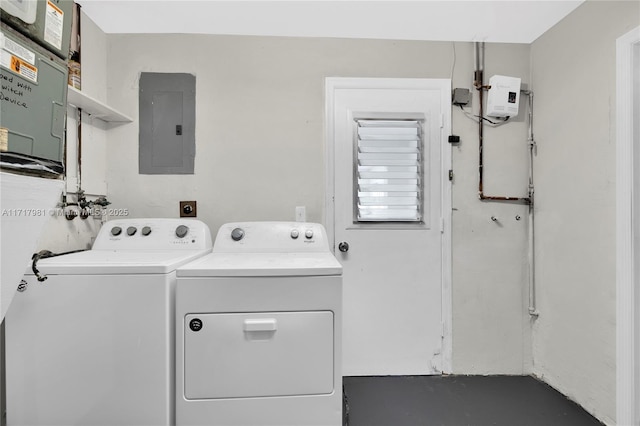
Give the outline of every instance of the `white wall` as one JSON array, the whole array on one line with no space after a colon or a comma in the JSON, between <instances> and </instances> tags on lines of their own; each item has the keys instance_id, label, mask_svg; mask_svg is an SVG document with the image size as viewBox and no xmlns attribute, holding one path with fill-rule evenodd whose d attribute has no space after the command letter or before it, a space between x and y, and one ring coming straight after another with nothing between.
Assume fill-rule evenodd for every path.
<instances>
[{"instance_id":1,"label":"white wall","mask_svg":"<svg viewBox=\"0 0 640 426\"><path fill-rule=\"evenodd\" d=\"M95 119L83 112L82 121L82 149L81 186L88 194L97 195L108 195L108 189L106 181L106 153L108 148L107 137L110 125L99 119ZM81 50L82 88L83 92L104 103L108 103L107 92L107 37L85 14L81 12Z\"/></svg>"},{"instance_id":2,"label":"white wall","mask_svg":"<svg viewBox=\"0 0 640 426\"><path fill-rule=\"evenodd\" d=\"M533 349L534 373L582 405L594 415L608 424L614 424L615 414L616 369L615 226L615 39L640 23L639 2L604 2L588 1L532 44L532 73L536 104L536 138L538 145L536 164L536 226L538 297L540 316L533 329Z\"/></svg>"},{"instance_id":3,"label":"white wall","mask_svg":"<svg viewBox=\"0 0 640 426\"><path fill-rule=\"evenodd\" d=\"M107 181L114 208L128 208L134 217L177 217L179 200L197 200L199 217L211 227L213 234L224 222L251 220L294 220L295 206L307 206L307 220L323 222L324 181L323 137L324 77L406 77L451 78L454 43L365 40L189 35L108 35L108 101L114 106L137 118L139 73L146 71L195 73L196 77L196 147L195 174L186 176L138 175L138 121L108 130ZM453 313L453 366L455 373L518 374L530 372L529 329L526 302L526 206L481 203L477 196L477 126L455 110L453 131L462 137L462 143L454 151L454 186ZM487 191L494 195L526 195L527 160L526 122L515 120L514 124L486 131ZM487 46L486 61L487 80L493 73L520 76L526 84L529 79L529 49L528 45L496 44ZM457 43L453 86L472 88L472 43ZM502 221L498 226L489 219L493 214ZM524 219L516 222L516 214Z\"/></svg>"}]
</instances>

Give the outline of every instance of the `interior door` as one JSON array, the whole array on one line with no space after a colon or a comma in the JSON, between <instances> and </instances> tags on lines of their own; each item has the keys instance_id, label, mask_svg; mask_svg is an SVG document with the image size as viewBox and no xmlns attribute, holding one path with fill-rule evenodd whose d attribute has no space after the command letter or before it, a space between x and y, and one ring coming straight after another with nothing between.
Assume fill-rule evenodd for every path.
<instances>
[{"instance_id":1,"label":"interior door","mask_svg":"<svg viewBox=\"0 0 640 426\"><path fill-rule=\"evenodd\" d=\"M333 224L335 254L343 266L343 375L402 375L437 374L443 371L442 357L445 328L443 317L443 265L447 255L443 249L450 218L443 214L443 203L450 210L450 202L446 197L443 163L445 149L451 149L443 142L450 115L449 101L451 81L428 79L336 79L327 79L327 113L329 154L333 169L333 180L328 180L328 193L333 193L328 212L328 228ZM363 120L418 120L421 130L420 175L420 212L418 220L362 220L361 206L365 202L358 198L363 193L362 176L357 164L363 163L358 140L358 125Z\"/></svg>"}]
</instances>

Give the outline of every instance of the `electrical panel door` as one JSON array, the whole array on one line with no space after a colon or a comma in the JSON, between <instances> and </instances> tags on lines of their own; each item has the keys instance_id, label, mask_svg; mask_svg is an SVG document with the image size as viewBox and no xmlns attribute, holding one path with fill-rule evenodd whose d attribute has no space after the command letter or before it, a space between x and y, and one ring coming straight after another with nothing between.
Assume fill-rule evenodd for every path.
<instances>
[{"instance_id":1,"label":"electrical panel door","mask_svg":"<svg viewBox=\"0 0 640 426\"><path fill-rule=\"evenodd\" d=\"M62 168L66 109L67 85L67 67L64 61L50 54L7 26L3 22L0 33L0 150L4 154L15 154L49 161Z\"/></svg>"},{"instance_id":2,"label":"electrical panel door","mask_svg":"<svg viewBox=\"0 0 640 426\"><path fill-rule=\"evenodd\" d=\"M140 77L139 102L139 174L194 174L195 140L195 86L196 80L194 75L183 73L155 73L143 72Z\"/></svg>"}]
</instances>

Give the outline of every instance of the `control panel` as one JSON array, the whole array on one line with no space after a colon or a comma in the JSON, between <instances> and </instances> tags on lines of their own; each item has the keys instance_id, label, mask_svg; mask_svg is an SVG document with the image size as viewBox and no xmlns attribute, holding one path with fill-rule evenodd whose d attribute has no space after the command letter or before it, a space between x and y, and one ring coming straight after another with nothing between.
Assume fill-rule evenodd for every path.
<instances>
[{"instance_id":1,"label":"control panel","mask_svg":"<svg viewBox=\"0 0 640 426\"><path fill-rule=\"evenodd\" d=\"M106 222L101 229L93 246L93 250L123 250L132 249L139 250L143 249L156 250L173 250L177 249L194 250L208 249L212 247L211 233L209 227L201 221L193 219L149 218L145 219L119 219Z\"/></svg>"},{"instance_id":2,"label":"control panel","mask_svg":"<svg viewBox=\"0 0 640 426\"><path fill-rule=\"evenodd\" d=\"M249 253L294 252L320 252L329 251L327 235L323 226L317 223L297 222L244 222L240 223L229 223L222 226L219 230L213 252L245 252Z\"/></svg>"}]
</instances>

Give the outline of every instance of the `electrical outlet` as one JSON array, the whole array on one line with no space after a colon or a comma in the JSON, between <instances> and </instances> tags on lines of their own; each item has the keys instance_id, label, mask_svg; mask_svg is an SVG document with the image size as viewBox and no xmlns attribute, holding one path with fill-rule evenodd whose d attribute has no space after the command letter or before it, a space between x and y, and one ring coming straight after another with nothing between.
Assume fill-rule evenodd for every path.
<instances>
[{"instance_id":1,"label":"electrical outlet","mask_svg":"<svg viewBox=\"0 0 640 426\"><path fill-rule=\"evenodd\" d=\"M295 210L296 222L306 222L306 207L304 206L297 206Z\"/></svg>"},{"instance_id":2,"label":"electrical outlet","mask_svg":"<svg viewBox=\"0 0 640 426\"><path fill-rule=\"evenodd\" d=\"M197 205L196 201L180 201L180 217L197 217Z\"/></svg>"}]
</instances>

